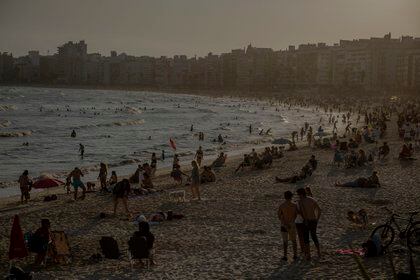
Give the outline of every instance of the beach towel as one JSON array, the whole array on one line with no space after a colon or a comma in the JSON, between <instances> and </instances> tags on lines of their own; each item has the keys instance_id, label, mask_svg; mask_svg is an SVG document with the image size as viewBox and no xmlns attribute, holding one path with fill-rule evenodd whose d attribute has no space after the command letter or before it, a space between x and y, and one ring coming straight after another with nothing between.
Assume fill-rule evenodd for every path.
<instances>
[{"instance_id":1,"label":"beach towel","mask_svg":"<svg viewBox=\"0 0 420 280\"><path fill-rule=\"evenodd\" d=\"M353 255L364 256L365 252L362 248L357 248L359 249L340 249L336 250L336 253L340 255Z\"/></svg>"}]
</instances>

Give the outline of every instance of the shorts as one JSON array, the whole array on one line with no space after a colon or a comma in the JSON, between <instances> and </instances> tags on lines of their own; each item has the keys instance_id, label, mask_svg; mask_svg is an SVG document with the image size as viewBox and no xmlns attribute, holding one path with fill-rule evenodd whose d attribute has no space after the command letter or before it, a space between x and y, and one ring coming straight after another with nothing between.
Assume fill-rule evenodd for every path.
<instances>
[{"instance_id":1,"label":"shorts","mask_svg":"<svg viewBox=\"0 0 420 280\"><path fill-rule=\"evenodd\" d=\"M295 223L290 223L292 224L282 224L281 227L281 233L283 241L284 242L288 242L286 241L290 240L293 242L297 241L296 240L296 228Z\"/></svg>"},{"instance_id":2,"label":"shorts","mask_svg":"<svg viewBox=\"0 0 420 280\"><path fill-rule=\"evenodd\" d=\"M73 179L72 183L71 183L74 188L74 189L78 189L80 187L84 187L84 186L83 182L79 179Z\"/></svg>"}]
</instances>

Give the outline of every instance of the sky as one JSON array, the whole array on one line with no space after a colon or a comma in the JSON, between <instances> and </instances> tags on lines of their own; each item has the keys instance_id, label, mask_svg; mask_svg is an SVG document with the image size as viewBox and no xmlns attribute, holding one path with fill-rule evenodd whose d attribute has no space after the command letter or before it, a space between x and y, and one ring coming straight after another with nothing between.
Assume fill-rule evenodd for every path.
<instances>
[{"instance_id":1,"label":"sky","mask_svg":"<svg viewBox=\"0 0 420 280\"><path fill-rule=\"evenodd\" d=\"M203 56L210 52L218 54L251 44L258 47L269 47L275 50L284 49L291 45L322 42L332 44L344 39L380 37L389 32L396 38L405 35L420 37L420 0L221 0L47 0L0 0L0 51L12 52L15 56L24 55L30 50L39 50L42 54L55 53L58 46L68 41L85 40L88 45L88 53L98 52L108 56L111 50L138 56L143 55L156 56L181 54Z\"/></svg>"}]
</instances>

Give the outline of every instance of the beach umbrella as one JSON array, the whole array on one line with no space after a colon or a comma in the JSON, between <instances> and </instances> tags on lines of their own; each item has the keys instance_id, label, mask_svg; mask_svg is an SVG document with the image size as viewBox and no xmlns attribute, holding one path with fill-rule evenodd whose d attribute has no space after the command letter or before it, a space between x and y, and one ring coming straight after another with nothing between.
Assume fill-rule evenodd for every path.
<instances>
[{"instance_id":1,"label":"beach umbrella","mask_svg":"<svg viewBox=\"0 0 420 280\"><path fill-rule=\"evenodd\" d=\"M281 145L290 144L291 142L290 140L283 138L278 138L280 139L275 139L272 143L272 144L276 144Z\"/></svg>"},{"instance_id":2,"label":"beach umbrella","mask_svg":"<svg viewBox=\"0 0 420 280\"><path fill-rule=\"evenodd\" d=\"M20 224L18 215L14 216L13 224L10 237L9 258L9 260L16 259L20 259L24 258L28 256L28 252L26 247L22 230Z\"/></svg>"},{"instance_id":3,"label":"beach umbrella","mask_svg":"<svg viewBox=\"0 0 420 280\"><path fill-rule=\"evenodd\" d=\"M36 189L50 188L55 187L62 185L64 185L64 182L61 181L56 179L48 178L42 178L33 183L32 187Z\"/></svg>"}]
</instances>

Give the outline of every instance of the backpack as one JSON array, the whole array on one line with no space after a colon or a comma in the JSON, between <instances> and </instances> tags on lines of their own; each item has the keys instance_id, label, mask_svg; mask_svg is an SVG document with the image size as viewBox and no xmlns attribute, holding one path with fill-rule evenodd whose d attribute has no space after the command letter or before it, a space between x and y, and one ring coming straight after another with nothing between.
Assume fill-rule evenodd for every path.
<instances>
[{"instance_id":1,"label":"backpack","mask_svg":"<svg viewBox=\"0 0 420 280\"><path fill-rule=\"evenodd\" d=\"M129 250L131 254L133 259L140 259L147 258L149 257L149 253L147 241L146 237L144 236L139 235L137 231L130 239L128 242Z\"/></svg>"},{"instance_id":2,"label":"backpack","mask_svg":"<svg viewBox=\"0 0 420 280\"><path fill-rule=\"evenodd\" d=\"M100 241L99 241L102 252L105 257L105 258L114 259L118 259L120 255L120 254L117 241L114 238L110 237L104 237L106 236L102 237Z\"/></svg>"}]
</instances>

